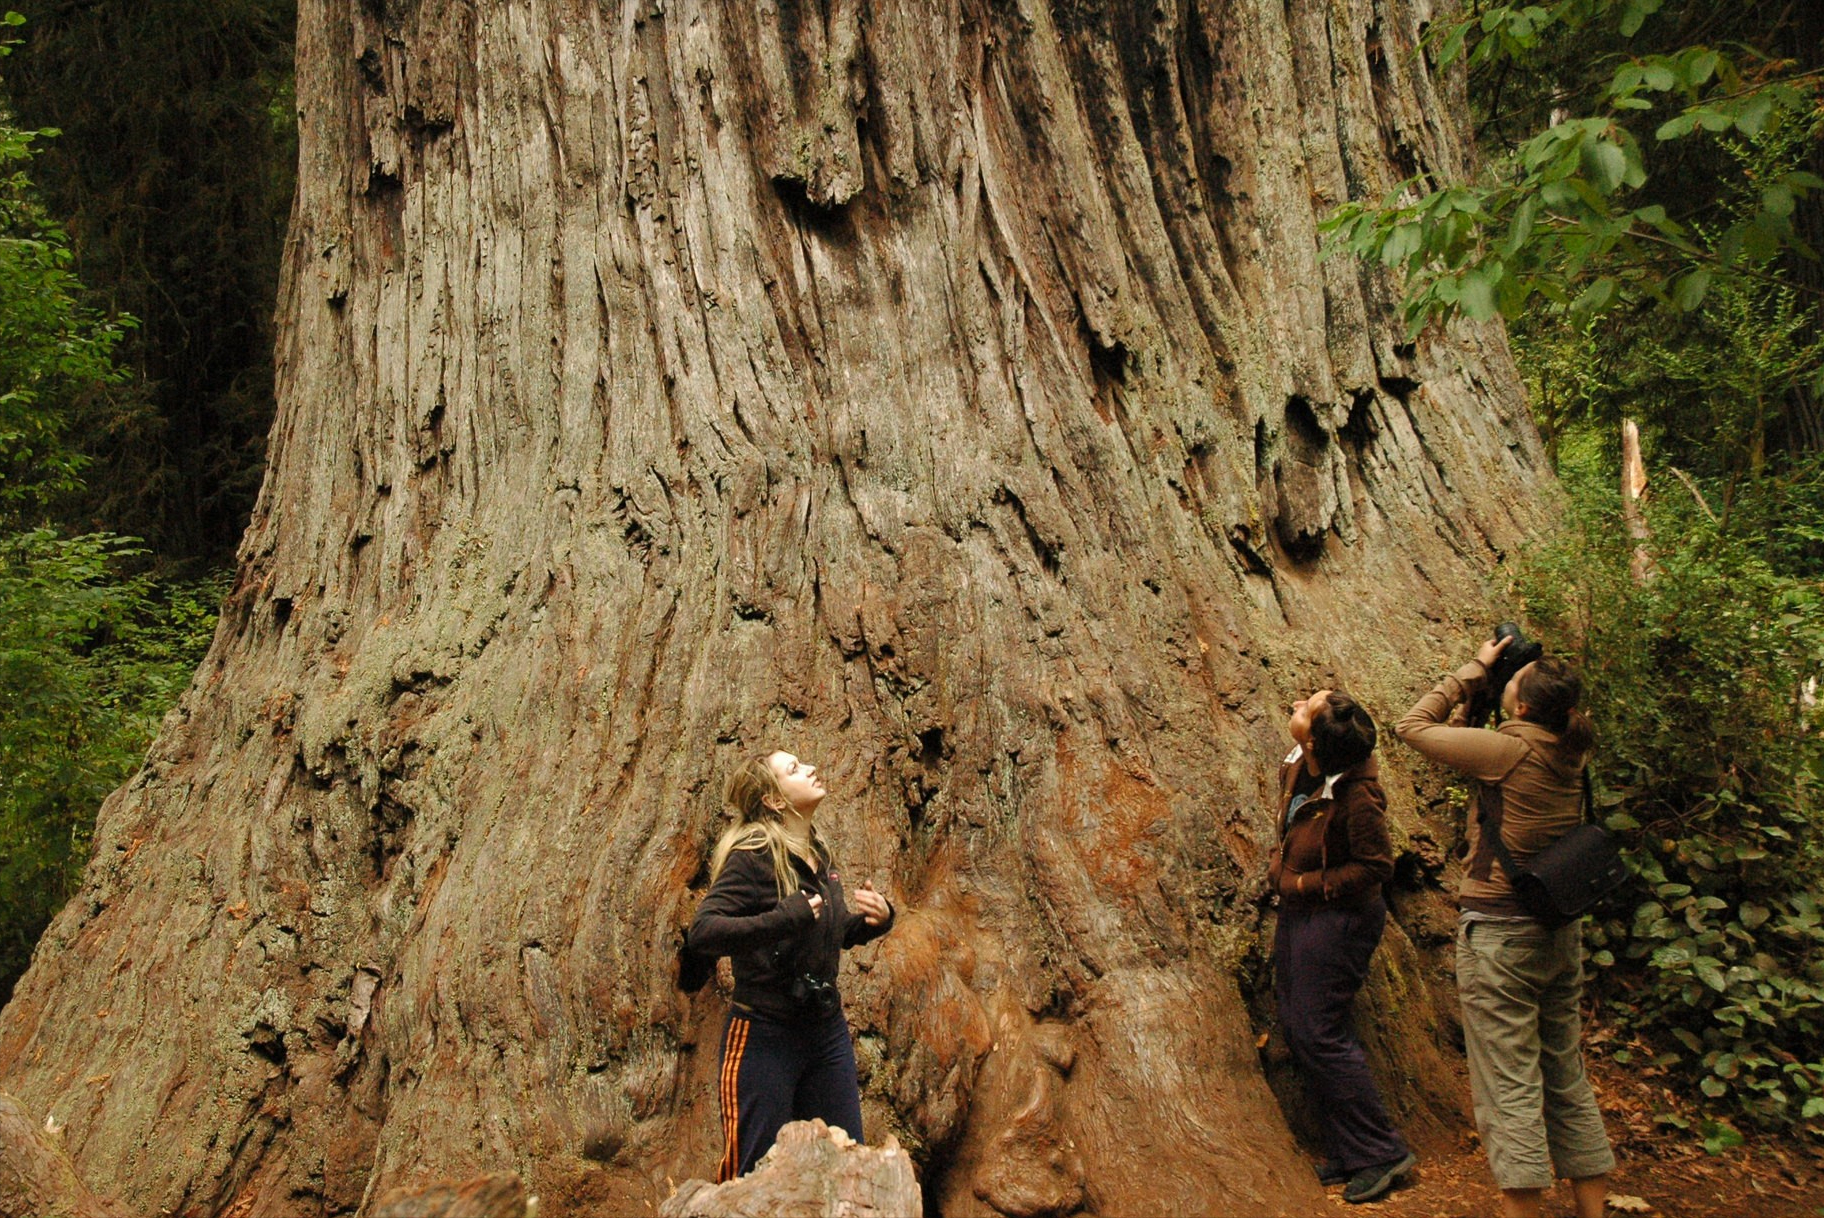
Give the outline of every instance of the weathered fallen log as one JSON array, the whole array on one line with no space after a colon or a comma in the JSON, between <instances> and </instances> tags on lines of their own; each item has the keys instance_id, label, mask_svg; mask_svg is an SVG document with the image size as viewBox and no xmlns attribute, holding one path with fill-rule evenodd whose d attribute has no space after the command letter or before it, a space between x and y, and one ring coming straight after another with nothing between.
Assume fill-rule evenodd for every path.
<instances>
[{"instance_id":1,"label":"weathered fallen log","mask_svg":"<svg viewBox=\"0 0 1824 1218\"><path fill-rule=\"evenodd\" d=\"M749 1175L719 1186L698 1178L686 1181L659 1207L659 1218L819 1218L902 1218L923 1213L922 1195L909 1157L891 1137L879 1148L856 1144L841 1130L817 1121L789 1123L781 1130L773 1147Z\"/></svg>"},{"instance_id":2,"label":"weathered fallen log","mask_svg":"<svg viewBox=\"0 0 1824 1218\"><path fill-rule=\"evenodd\" d=\"M35 1123L21 1103L11 1096L0 1091L0 1218L131 1218L131 1211L118 1201L96 1195L82 1181L57 1136Z\"/></svg>"},{"instance_id":3,"label":"weathered fallen log","mask_svg":"<svg viewBox=\"0 0 1824 1218\"><path fill-rule=\"evenodd\" d=\"M372 1218L531 1218L523 1182L515 1173L495 1173L463 1181L440 1181L426 1186L394 1188L378 1200Z\"/></svg>"}]
</instances>

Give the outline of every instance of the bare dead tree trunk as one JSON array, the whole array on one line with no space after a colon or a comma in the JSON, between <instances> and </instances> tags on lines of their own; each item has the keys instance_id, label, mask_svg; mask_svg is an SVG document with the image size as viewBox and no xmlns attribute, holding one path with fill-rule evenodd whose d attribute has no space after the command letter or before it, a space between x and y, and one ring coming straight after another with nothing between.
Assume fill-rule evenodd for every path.
<instances>
[{"instance_id":1,"label":"bare dead tree trunk","mask_svg":"<svg viewBox=\"0 0 1824 1218\"><path fill-rule=\"evenodd\" d=\"M1656 566L1650 550L1651 535L1641 507L1648 482L1641 450L1638 426L1635 420L1624 417L1621 427L1622 453L1620 478L1623 521L1634 546L1630 561L1630 576L1635 584L1645 584L1656 575Z\"/></svg>"},{"instance_id":2,"label":"bare dead tree trunk","mask_svg":"<svg viewBox=\"0 0 1824 1218\"><path fill-rule=\"evenodd\" d=\"M1465 328L1404 341L1386 282L1318 256L1317 220L1344 198L1459 164L1450 111L1416 52L1424 0L1060 3L304 0L300 15L301 175L286 263L271 464L213 651L135 779L102 809L90 871L0 1021L0 1085L61 1119L84 1174L147 1213L344 1213L421 1180L516 1170L551 1212L638 1212L717 1159L714 1072L721 999L672 989L669 953L702 883L722 773L741 754L779 744L827 765L826 827L847 876L874 878L906 914L844 971L872 1135L898 1137L943 1213L1307 1212L1317 1188L1264 1081L1242 980L1258 960L1269 776L1292 694L1342 680L1386 716L1464 646L1490 565L1534 528L1543 458L1498 329ZM1414 944L1390 930L1373 1018L1393 1104L1412 1121L1451 1099ZM1387 758L1399 836L1418 831L1405 755Z\"/></svg>"}]
</instances>

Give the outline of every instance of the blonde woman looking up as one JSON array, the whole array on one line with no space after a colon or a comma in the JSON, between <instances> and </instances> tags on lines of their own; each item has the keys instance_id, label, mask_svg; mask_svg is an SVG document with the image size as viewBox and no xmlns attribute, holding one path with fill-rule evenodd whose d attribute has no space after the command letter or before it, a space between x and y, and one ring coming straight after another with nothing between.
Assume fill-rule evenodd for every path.
<instances>
[{"instance_id":1,"label":"blonde woman looking up","mask_svg":"<svg viewBox=\"0 0 1824 1218\"><path fill-rule=\"evenodd\" d=\"M772 1145L781 1126L791 1121L818 1118L864 1141L855 1053L836 984L841 950L879 938L893 926L894 908L865 879L853 893L853 910L812 818L827 793L816 768L781 750L748 759L729 776L724 795L736 821L717 843L711 862L711 883L687 935L685 948L701 960L730 956L734 980L732 1003L722 1045L719 1093L724 1137L719 1183L749 1172Z\"/></svg>"}]
</instances>

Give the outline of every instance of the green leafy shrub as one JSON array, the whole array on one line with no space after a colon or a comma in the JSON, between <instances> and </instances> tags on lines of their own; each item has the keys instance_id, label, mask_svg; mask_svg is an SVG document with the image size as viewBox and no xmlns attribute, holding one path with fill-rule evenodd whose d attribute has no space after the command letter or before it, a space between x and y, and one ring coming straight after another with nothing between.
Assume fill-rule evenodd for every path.
<instances>
[{"instance_id":1,"label":"green leafy shrub","mask_svg":"<svg viewBox=\"0 0 1824 1218\"><path fill-rule=\"evenodd\" d=\"M147 576L122 577L121 562L137 554L130 541L104 534L67 538L43 529L0 537L0 1001L27 966L37 937L74 890L86 860L96 810L106 796L133 772L163 713L174 703L209 642L222 589L218 581L162 586Z\"/></svg>"},{"instance_id":2,"label":"green leafy shrub","mask_svg":"<svg viewBox=\"0 0 1824 1218\"><path fill-rule=\"evenodd\" d=\"M20 131L0 115L0 1001L6 1000L49 919L73 891L86 860L95 811L107 794L133 773L158 721L191 676L211 634L222 581L160 582L133 569L144 553L132 539L105 534L67 536L46 522L54 503L80 484L83 461L67 440L85 399L119 378L112 356L125 319L105 318L84 303L83 286L72 271L67 235L45 215L27 172L34 140L49 133ZM19 25L17 14L5 14L0 26ZM12 45L0 38L0 56Z\"/></svg>"},{"instance_id":3,"label":"green leafy shrub","mask_svg":"<svg viewBox=\"0 0 1824 1218\"><path fill-rule=\"evenodd\" d=\"M1596 767L1598 803L1627 842L1635 887L1622 908L1589 924L1588 943L1609 1018L1661 1049L1655 1063L1722 1108L1765 1128L1819 1123L1824 1113L1824 890L1817 793L1824 780L1824 725L1807 692L1824 667L1824 594L1815 582L1777 570L1758 534L1726 530L1679 484L1669 480L1647 512L1657 575L1638 584L1629 573L1633 544L1623 528L1610 464L1589 432L1578 432L1563 449L1570 508L1560 537L1525 558L1518 581L1530 615L1555 641L1579 654L1600 739ZM1824 498L1788 503L1800 531L1824 529ZM1705 1132L1713 1150L1730 1142L1724 1121Z\"/></svg>"},{"instance_id":4,"label":"green leafy shrub","mask_svg":"<svg viewBox=\"0 0 1824 1218\"><path fill-rule=\"evenodd\" d=\"M1695 309L1719 277L1758 273L1782 258L1816 259L1807 239L1824 187L1810 150L1819 138L1820 100L1816 37L1788 6L1719 6L1694 0L1562 0L1548 5L1476 0L1431 27L1427 48L1439 68L1467 62L1471 97L1486 136L1479 171L1464 181L1439 181L1428 171L1396 185L1378 201L1351 200L1325 222L1329 247L1397 269L1405 283L1403 310L1410 332L1455 316L1523 318L1531 308L1587 318L1609 309L1658 302L1674 313ZM1731 141L1784 141L1804 152L1772 174L1729 165ZM1714 202L1732 194L1734 204L1720 221Z\"/></svg>"}]
</instances>

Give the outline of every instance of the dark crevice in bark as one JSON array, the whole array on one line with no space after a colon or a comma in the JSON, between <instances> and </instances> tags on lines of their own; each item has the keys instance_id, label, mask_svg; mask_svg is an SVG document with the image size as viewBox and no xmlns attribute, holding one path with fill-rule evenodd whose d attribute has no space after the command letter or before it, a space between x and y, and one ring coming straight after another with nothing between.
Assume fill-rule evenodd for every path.
<instances>
[{"instance_id":1,"label":"dark crevice in bark","mask_svg":"<svg viewBox=\"0 0 1824 1218\"><path fill-rule=\"evenodd\" d=\"M1379 430L1374 414L1375 408L1373 390L1360 390L1351 395L1351 404L1347 415L1337 434L1339 439L1353 449L1358 459L1375 437Z\"/></svg>"},{"instance_id":2,"label":"dark crevice in bark","mask_svg":"<svg viewBox=\"0 0 1824 1218\"><path fill-rule=\"evenodd\" d=\"M776 176L771 181L772 188L783 207L790 223L805 232L812 233L838 247L850 246L855 241L855 227L849 203L819 202L810 195L806 184L800 177Z\"/></svg>"},{"instance_id":3,"label":"dark crevice in bark","mask_svg":"<svg viewBox=\"0 0 1824 1218\"><path fill-rule=\"evenodd\" d=\"M1017 494L1003 485L995 493L994 502L1008 507L1019 526L1042 570L1054 579L1060 576L1061 547L1043 537L1029 518L1025 504Z\"/></svg>"}]
</instances>

